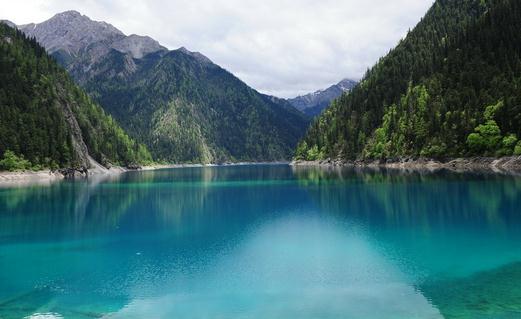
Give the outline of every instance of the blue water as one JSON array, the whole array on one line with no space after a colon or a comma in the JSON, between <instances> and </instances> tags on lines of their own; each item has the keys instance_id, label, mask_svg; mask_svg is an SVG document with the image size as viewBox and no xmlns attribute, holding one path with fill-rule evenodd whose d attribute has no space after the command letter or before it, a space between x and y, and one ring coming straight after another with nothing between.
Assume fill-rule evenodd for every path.
<instances>
[{"instance_id":1,"label":"blue water","mask_svg":"<svg viewBox=\"0 0 521 319\"><path fill-rule=\"evenodd\" d=\"M62 182L51 185L0 189L0 318L260 318L264 319L321 318L521 318L521 178L491 174L415 173L295 168L285 165L266 165L175 169L129 173L101 180Z\"/></svg>"}]
</instances>

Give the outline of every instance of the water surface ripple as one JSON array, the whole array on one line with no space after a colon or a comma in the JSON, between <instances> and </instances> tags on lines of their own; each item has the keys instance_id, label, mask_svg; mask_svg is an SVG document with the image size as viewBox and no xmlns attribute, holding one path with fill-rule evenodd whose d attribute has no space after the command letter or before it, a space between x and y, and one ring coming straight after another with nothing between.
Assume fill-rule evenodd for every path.
<instances>
[{"instance_id":1,"label":"water surface ripple","mask_svg":"<svg viewBox=\"0 0 521 319\"><path fill-rule=\"evenodd\" d=\"M521 178L491 174L409 173L394 171L306 168L294 168L284 165L242 166L186 168L136 172L100 180L61 182L50 185L0 189L0 318L255 318L270 319L311 318L395 319L427 318L521 318Z\"/></svg>"}]
</instances>

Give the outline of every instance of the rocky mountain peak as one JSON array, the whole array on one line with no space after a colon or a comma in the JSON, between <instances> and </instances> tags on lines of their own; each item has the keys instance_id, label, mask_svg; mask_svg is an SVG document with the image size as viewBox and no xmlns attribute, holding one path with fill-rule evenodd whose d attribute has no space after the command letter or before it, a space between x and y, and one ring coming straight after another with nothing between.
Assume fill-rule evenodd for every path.
<instances>
[{"instance_id":1,"label":"rocky mountain peak","mask_svg":"<svg viewBox=\"0 0 521 319\"><path fill-rule=\"evenodd\" d=\"M65 11L54 15L51 19L59 19L64 21L68 21L80 18L82 17L82 14L77 11L73 10L68 10L70 11Z\"/></svg>"},{"instance_id":2,"label":"rocky mountain peak","mask_svg":"<svg viewBox=\"0 0 521 319\"><path fill-rule=\"evenodd\" d=\"M214 63L207 57L201 53L199 52L194 52L190 51L184 47L182 47L177 50L178 51L191 56L201 63L210 64Z\"/></svg>"},{"instance_id":3,"label":"rocky mountain peak","mask_svg":"<svg viewBox=\"0 0 521 319\"><path fill-rule=\"evenodd\" d=\"M346 78L342 80L336 85L343 91L348 91L352 89L357 83L357 82L351 79Z\"/></svg>"},{"instance_id":4,"label":"rocky mountain peak","mask_svg":"<svg viewBox=\"0 0 521 319\"><path fill-rule=\"evenodd\" d=\"M77 56L89 50L90 56L94 60L113 49L130 55L134 58L141 58L146 54L166 49L153 39L145 36L133 35L127 36L121 31L110 24L105 22L92 20L88 17L76 11L72 10L56 14L50 19L38 24L30 24L19 26L19 29L28 35L34 37L52 54L59 52L60 55Z\"/></svg>"},{"instance_id":5,"label":"rocky mountain peak","mask_svg":"<svg viewBox=\"0 0 521 319\"><path fill-rule=\"evenodd\" d=\"M9 26L10 27L15 28L17 27L16 24L15 24L12 22L8 20L0 20L0 22L5 24Z\"/></svg>"},{"instance_id":6,"label":"rocky mountain peak","mask_svg":"<svg viewBox=\"0 0 521 319\"><path fill-rule=\"evenodd\" d=\"M47 50L51 54L58 51L64 51L71 55L77 55L79 51L95 43L102 42L112 42L126 36L123 33L108 23L94 21L76 11L67 11L55 15L50 19L38 24L33 23L19 26L19 29L28 35L36 38Z\"/></svg>"},{"instance_id":7,"label":"rocky mountain peak","mask_svg":"<svg viewBox=\"0 0 521 319\"><path fill-rule=\"evenodd\" d=\"M338 83L327 88L328 89L321 90L294 98L288 100L293 106L306 114L310 116L315 116L320 114L325 108L329 106L332 101L337 98L345 92L349 91L358 83L355 81L347 78L342 80Z\"/></svg>"}]
</instances>

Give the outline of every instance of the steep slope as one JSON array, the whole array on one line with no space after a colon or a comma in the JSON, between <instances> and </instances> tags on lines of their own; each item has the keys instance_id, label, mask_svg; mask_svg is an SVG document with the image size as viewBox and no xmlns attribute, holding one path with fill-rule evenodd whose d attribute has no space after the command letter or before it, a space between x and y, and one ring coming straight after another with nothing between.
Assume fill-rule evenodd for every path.
<instances>
[{"instance_id":1,"label":"steep slope","mask_svg":"<svg viewBox=\"0 0 521 319\"><path fill-rule=\"evenodd\" d=\"M168 51L161 47L136 44L137 37L126 37L102 22L95 22L79 14L70 12L57 15L44 23L21 27L27 34L35 36L67 69L76 81L117 120L130 135L148 146L156 159L174 162L271 161L291 158L294 148L308 125L308 118L285 102L267 97L257 92L201 54L183 49ZM79 46L71 48L66 40L81 37L76 25L85 24L81 29L90 29L93 38L84 42L72 41ZM138 48L149 48L145 52ZM119 45L125 40L125 46Z\"/></svg>"},{"instance_id":2,"label":"steep slope","mask_svg":"<svg viewBox=\"0 0 521 319\"><path fill-rule=\"evenodd\" d=\"M293 106L307 115L313 117L319 115L326 108L330 105L333 100L341 96L343 93L348 92L354 87L356 86L357 82L349 79L344 79L336 84L331 86L324 90L320 90L313 93L308 94L296 97L288 100Z\"/></svg>"},{"instance_id":3,"label":"steep slope","mask_svg":"<svg viewBox=\"0 0 521 319\"><path fill-rule=\"evenodd\" d=\"M31 167L88 167L92 165L91 157L105 165L137 163L150 160L150 155L144 146L138 144L128 137L118 125L97 105L92 102L83 91L76 86L66 73L34 40L30 40L19 31L0 22L0 155L4 156L7 150L28 160Z\"/></svg>"},{"instance_id":4,"label":"steep slope","mask_svg":"<svg viewBox=\"0 0 521 319\"><path fill-rule=\"evenodd\" d=\"M128 60L120 53L114 51L93 68L101 72L82 84L89 92L93 92L103 106L130 131L141 137L158 158L183 162L187 161L208 162L232 160L280 160L292 155L292 147L300 138L305 122L301 114L290 106L269 98L256 92L225 70L196 54L188 53L182 49L162 54L151 54L140 60Z\"/></svg>"},{"instance_id":5,"label":"steep slope","mask_svg":"<svg viewBox=\"0 0 521 319\"><path fill-rule=\"evenodd\" d=\"M357 87L334 103L312 126L298 148L296 157L305 159L338 158L350 159L361 158L390 158L407 155L417 156L446 157L481 155L509 155L521 153L521 145L517 142L521 133L521 58L521 18L521 3L513 0L438 0L412 32L393 50L372 68Z\"/></svg>"}]
</instances>

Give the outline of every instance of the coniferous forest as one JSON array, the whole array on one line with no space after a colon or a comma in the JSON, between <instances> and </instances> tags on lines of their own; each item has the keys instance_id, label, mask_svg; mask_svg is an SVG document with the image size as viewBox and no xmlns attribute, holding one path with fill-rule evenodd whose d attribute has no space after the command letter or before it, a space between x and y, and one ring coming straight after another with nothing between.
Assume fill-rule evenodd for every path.
<instances>
[{"instance_id":1,"label":"coniferous forest","mask_svg":"<svg viewBox=\"0 0 521 319\"><path fill-rule=\"evenodd\" d=\"M273 161L290 159L299 140L303 135L309 123L308 118L285 101L261 94L249 87L232 74L203 57L183 50L152 53L140 59L129 59L128 55L113 50L97 63L90 65L90 72L82 72L86 64L78 63L80 67L71 70L72 76L77 79L84 89L100 103L126 130L129 134L145 144L157 160L178 163L215 163L231 161Z\"/></svg>"},{"instance_id":2,"label":"coniferous forest","mask_svg":"<svg viewBox=\"0 0 521 319\"><path fill-rule=\"evenodd\" d=\"M135 140L147 146L156 161L175 163L220 163L224 162L289 160L293 155L295 147L304 134L309 124L309 118L291 105L288 101L261 94L202 54L182 48L169 50L150 37L125 34L106 22L94 21L74 10L59 13L44 22L17 26L27 35L33 36L85 91L96 102Z\"/></svg>"},{"instance_id":3,"label":"coniferous forest","mask_svg":"<svg viewBox=\"0 0 521 319\"><path fill-rule=\"evenodd\" d=\"M313 123L306 136L299 144L296 154L297 159L315 160L328 158L357 159L386 159L404 156L421 156L439 158L478 156L504 156L521 154L521 40L521 2L514 0L438 0L422 20L399 44L366 73L360 84L349 93L336 100L326 112Z\"/></svg>"},{"instance_id":4,"label":"coniferous forest","mask_svg":"<svg viewBox=\"0 0 521 319\"><path fill-rule=\"evenodd\" d=\"M66 167L89 166L88 156L92 156L97 161L107 166L111 164L125 165L150 161L151 157L147 149L130 138L113 119L109 116L80 89L73 82L65 71L45 51L34 39L29 39L19 31L0 22L0 152L3 156L0 162L0 169L36 169Z\"/></svg>"}]
</instances>

